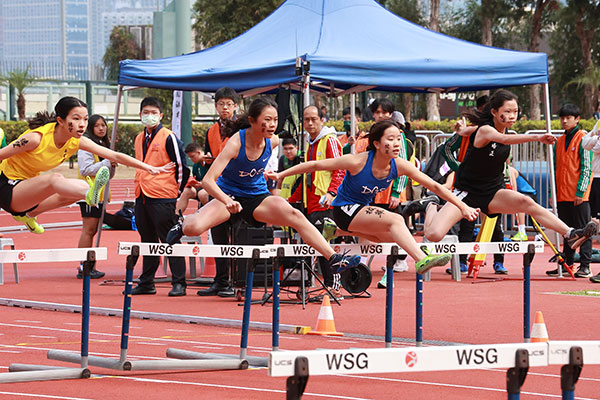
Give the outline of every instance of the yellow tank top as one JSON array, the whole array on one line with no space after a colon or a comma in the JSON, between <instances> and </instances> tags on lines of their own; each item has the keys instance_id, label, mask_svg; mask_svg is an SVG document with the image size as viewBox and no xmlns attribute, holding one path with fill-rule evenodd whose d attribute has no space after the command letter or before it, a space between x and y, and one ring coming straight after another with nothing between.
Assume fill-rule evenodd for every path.
<instances>
[{"instance_id":1,"label":"yellow tank top","mask_svg":"<svg viewBox=\"0 0 600 400\"><path fill-rule=\"evenodd\" d=\"M7 178L15 180L22 180L34 177L45 171L51 170L70 158L79 149L79 139L74 138L70 138L61 148L57 148L54 142L54 130L57 123L49 123L40 127L25 131L19 138L28 133L34 131L42 134L40 143L36 149L20 153L3 160L0 165L0 170Z\"/></svg>"}]
</instances>

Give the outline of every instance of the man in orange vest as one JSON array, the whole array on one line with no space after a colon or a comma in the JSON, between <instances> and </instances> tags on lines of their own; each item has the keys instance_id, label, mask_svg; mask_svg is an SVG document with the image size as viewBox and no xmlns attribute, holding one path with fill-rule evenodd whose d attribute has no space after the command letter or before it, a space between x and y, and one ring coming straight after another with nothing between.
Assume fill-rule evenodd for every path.
<instances>
[{"instance_id":1,"label":"man in orange vest","mask_svg":"<svg viewBox=\"0 0 600 400\"><path fill-rule=\"evenodd\" d=\"M587 133L579 128L580 108L573 104L564 104L558 112L564 134L559 137L554 147L554 160L556 180L556 192L558 216L562 221L576 229L585 226L591 219L591 213L589 200L592 178L592 151L583 149L582 140ZM592 251L592 240L589 239L582 243L579 251L580 255L580 266L574 277L587 278L593 276L589 266L591 261ZM570 248L565 239L563 249L566 263L573 266L574 250ZM558 276L558 268L545 272L551 276Z\"/></svg>"},{"instance_id":2,"label":"man in orange vest","mask_svg":"<svg viewBox=\"0 0 600 400\"><path fill-rule=\"evenodd\" d=\"M215 93L215 107L220 119L209 128L205 142L205 165L210 166L214 160L222 150L229 138L224 134L223 126L226 121L233 119L235 111L237 110L240 99L234 89L227 87L219 88ZM215 258L216 274L213 282L209 288L200 290L196 293L200 296L207 296L234 297L234 292L230 282L229 275L231 259L225 258ZM213 244L226 245L230 244L230 222L228 221L210 229Z\"/></svg>"},{"instance_id":3,"label":"man in orange vest","mask_svg":"<svg viewBox=\"0 0 600 400\"><path fill-rule=\"evenodd\" d=\"M171 226L177 223L177 217L175 213L176 202L178 197L183 190L189 178L189 170L185 164L185 155L183 151L181 142L172 131L163 127L160 122L163 116L160 101L154 97L147 97L142 100L140 108L140 117L145 129L135 138L135 157L153 166L161 166L172 162L176 165L172 173L152 175L145 171L137 170L135 178L135 191L136 195L135 214L136 225L142 242L153 243L160 241L165 243L167 234ZM143 256L143 271L139 278L139 283L132 291L132 295L155 294L154 276L159 266L159 256ZM186 284L185 277L186 267L184 257L168 257L172 278L172 288L168 296L186 296Z\"/></svg>"}]
</instances>

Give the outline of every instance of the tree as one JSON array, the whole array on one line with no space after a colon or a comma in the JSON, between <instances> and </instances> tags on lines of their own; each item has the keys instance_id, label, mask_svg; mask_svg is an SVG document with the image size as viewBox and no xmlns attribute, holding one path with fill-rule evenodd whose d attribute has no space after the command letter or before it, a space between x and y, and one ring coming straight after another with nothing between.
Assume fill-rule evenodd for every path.
<instances>
[{"instance_id":1,"label":"tree","mask_svg":"<svg viewBox=\"0 0 600 400\"><path fill-rule=\"evenodd\" d=\"M380 4L393 13L409 21L419 25L424 26L426 22L419 4L419 0L379 0ZM402 98L402 111L407 121L412 119L413 98L411 93L403 93Z\"/></svg>"},{"instance_id":2,"label":"tree","mask_svg":"<svg viewBox=\"0 0 600 400\"><path fill-rule=\"evenodd\" d=\"M24 90L29 86L36 80L33 76L29 74L29 66L24 70L14 70L10 72L5 76L0 76L0 81L11 86L15 88L17 92L17 106L18 116L19 120L24 120L26 112L26 102L24 94Z\"/></svg>"},{"instance_id":3,"label":"tree","mask_svg":"<svg viewBox=\"0 0 600 400\"><path fill-rule=\"evenodd\" d=\"M596 107L596 103L600 98L599 94L600 90L600 66L598 66L593 64L585 70L583 74L573 79L566 84L568 85L574 84L580 88L585 87L592 89L592 95L589 99L596 99L596 101L592 101L592 107ZM593 114L594 109L592 109Z\"/></svg>"},{"instance_id":4,"label":"tree","mask_svg":"<svg viewBox=\"0 0 600 400\"><path fill-rule=\"evenodd\" d=\"M201 44L207 47L211 47L229 40L240 35L264 19L281 4L284 0L196 0L194 4L195 21L193 27L196 33L196 42ZM276 31L272 34L276 35Z\"/></svg>"},{"instance_id":5,"label":"tree","mask_svg":"<svg viewBox=\"0 0 600 400\"><path fill-rule=\"evenodd\" d=\"M553 29L550 36L551 60L551 79L552 93L560 95L559 103L569 102L582 106L583 115L587 117L591 115L594 104L593 92L594 88L589 84L577 85L568 83L578 77L583 77L592 65L600 65L600 41L597 37L598 33L597 22L600 18L600 8L598 0L569 0L566 6L562 6L557 12L553 13Z\"/></svg>"},{"instance_id":6,"label":"tree","mask_svg":"<svg viewBox=\"0 0 600 400\"><path fill-rule=\"evenodd\" d=\"M119 62L126 59L138 59L142 58L142 51L135 41L133 35L128 31L127 27L121 26L114 26L111 32L109 44L103 57L103 61L105 68L107 71L107 80L117 80L119 73Z\"/></svg>"}]
</instances>

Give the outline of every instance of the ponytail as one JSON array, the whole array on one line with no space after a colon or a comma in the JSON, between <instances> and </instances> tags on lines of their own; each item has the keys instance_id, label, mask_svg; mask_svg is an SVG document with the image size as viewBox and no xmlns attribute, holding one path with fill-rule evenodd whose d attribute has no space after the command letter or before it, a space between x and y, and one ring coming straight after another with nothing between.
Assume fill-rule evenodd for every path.
<instances>
[{"instance_id":1,"label":"ponytail","mask_svg":"<svg viewBox=\"0 0 600 400\"><path fill-rule=\"evenodd\" d=\"M52 122L56 122L56 113L50 113L47 111L42 111L37 113L34 117L28 120L28 125L30 130L32 130Z\"/></svg>"}]
</instances>

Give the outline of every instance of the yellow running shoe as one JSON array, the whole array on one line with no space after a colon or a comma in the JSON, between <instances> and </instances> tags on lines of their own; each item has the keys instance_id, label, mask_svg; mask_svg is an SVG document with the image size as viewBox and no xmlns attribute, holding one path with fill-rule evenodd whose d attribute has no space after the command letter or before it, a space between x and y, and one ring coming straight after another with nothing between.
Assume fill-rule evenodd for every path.
<instances>
[{"instance_id":1,"label":"yellow running shoe","mask_svg":"<svg viewBox=\"0 0 600 400\"><path fill-rule=\"evenodd\" d=\"M427 255L423 259L419 260L416 264L416 272L421 275L424 274L432 268L438 266L443 266L451 261L452 255L450 254L431 255L426 246L421 246L421 250Z\"/></svg>"},{"instance_id":2,"label":"yellow running shoe","mask_svg":"<svg viewBox=\"0 0 600 400\"><path fill-rule=\"evenodd\" d=\"M514 241L528 241L528 236L525 234L521 232L517 232L514 236L511 237L511 240Z\"/></svg>"},{"instance_id":3,"label":"yellow running shoe","mask_svg":"<svg viewBox=\"0 0 600 400\"><path fill-rule=\"evenodd\" d=\"M37 223L37 219L34 217L30 217L25 215L21 216L13 215L13 217L16 221L24 223L27 228L28 228L30 232L37 234L41 234L44 233L44 228L40 225Z\"/></svg>"},{"instance_id":4,"label":"yellow running shoe","mask_svg":"<svg viewBox=\"0 0 600 400\"><path fill-rule=\"evenodd\" d=\"M94 207L98 205L100 197L100 193L102 189L108 182L110 178L110 173L109 169L105 165L98 170L96 175L93 181L90 177L86 177L86 181L91 186L86 195L85 200L87 204Z\"/></svg>"}]
</instances>

